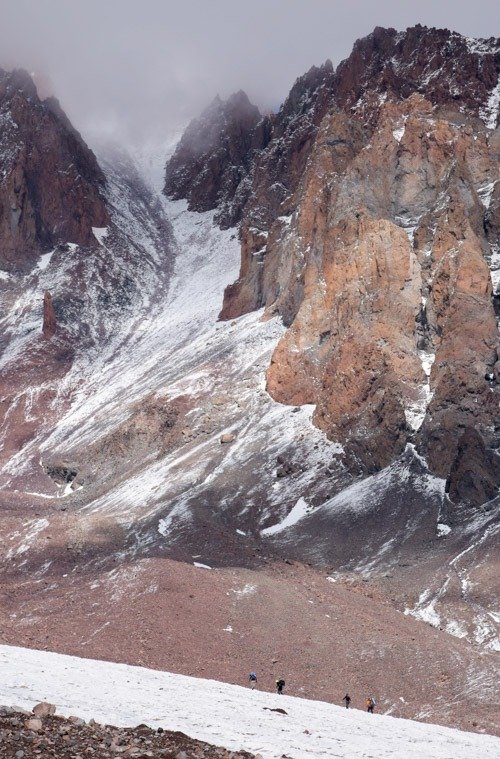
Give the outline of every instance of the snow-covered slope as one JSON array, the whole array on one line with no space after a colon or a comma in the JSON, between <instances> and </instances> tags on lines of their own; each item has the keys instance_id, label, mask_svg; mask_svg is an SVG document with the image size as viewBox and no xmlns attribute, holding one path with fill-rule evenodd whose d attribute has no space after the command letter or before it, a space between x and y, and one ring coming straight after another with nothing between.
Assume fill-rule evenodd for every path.
<instances>
[{"instance_id":1,"label":"snow-covered slope","mask_svg":"<svg viewBox=\"0 0 500 759\"><path fill-rule=\"evenodd\" d=\"M249 690L242 687L120 664L85 659L0 645L0 701L29 708L42 699L56 704L58 712L67 716L71 714L119 726L131 726L144 722L151 726L181 731L190 736L235 750L242 749L261 754L263 759L336 757L342 759L470 759L480 756L484 759L496 759L500 752L500 739L491 736L467 733L437 726L344 708L321 702ZM355 703L363 700L362 694L352 694ZM286 714L274 710L283 709Z\"/></svg>"}]
</instances>

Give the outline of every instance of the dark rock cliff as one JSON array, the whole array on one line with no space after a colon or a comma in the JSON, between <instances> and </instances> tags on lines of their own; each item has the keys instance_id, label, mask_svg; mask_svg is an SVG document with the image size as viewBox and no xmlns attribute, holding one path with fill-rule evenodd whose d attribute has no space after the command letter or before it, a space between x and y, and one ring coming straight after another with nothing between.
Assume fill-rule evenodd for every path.
<instances>
[{"instance_id":1,"label":"dark rock cliff","mask_svg":"<svg viewBox=\"0 0 500 759\"><path fill-rule=\"evenodd\" d=\"M269 137L265 119L260 125L261 117L258 108L251 104L244 92L239 91L224 102L217 96L199 118L191 121L166 169L165 193L175 199L188 198L190 210L199 211L218 209L217 218L222 227L232 226L240 220L242 209L249 191L249 186L247 181L255 151L263 148Z\"/></svg>"},{"instance_id":2,"label":"dark rock cliff","mask_svg":"<svg viewBox=\"0 0 500 759\"><path fill-rule=\"evenodd\" d=\"M56 100L52 99L41 101L31 77L22 70L7 72L0 70L0 268L12 271L23 271L31 268L38 255L60 243L69 241L78 244L88 244L92 239L92 226L101 227L107 225L108 217L101 191L104 184L104 177L93 154L67 119Z\"/></svg>"}]
</instances>

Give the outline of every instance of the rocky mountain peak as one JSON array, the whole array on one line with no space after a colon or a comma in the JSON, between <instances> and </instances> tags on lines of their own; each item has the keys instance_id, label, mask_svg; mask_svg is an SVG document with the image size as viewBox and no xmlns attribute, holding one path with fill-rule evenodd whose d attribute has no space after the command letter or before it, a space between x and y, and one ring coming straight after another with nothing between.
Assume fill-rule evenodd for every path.
<instances>
[{"instance_id":1,"label":"rocky mountain peak","mask_svg":"<svg viewBox=\"0 0 500 759\"><path fill-rule=\"evenodd\" d=\"M242 92L233 97L239 106L230 116L232 98L224 103L217 97L200 118L191 123L167 168L166 193L175 198L187 198L192 210L220 209L216 217L223 226L245 219L252 228L266 228L277 215L288 212L282 204L293 196L301 177L321 121L327 112L338 108L355 117L369 130L375 127L382 105L387 101L397 102L414 94L421 94L436 108L444 108L480 117L491 126L498 122L498 73L500 69L500 39L478 40L463 37L455 32L417 25L402 32L378 27L368 36L356 42L350 55L335 70L330 60L319 66L313 66L295 82L277 114L262 120L256 129L257 115ZM221 165L221 145L226 144L228 123L239 122L241 110L246 115L245 126L253 130L254 140L248 140L237 162L227 160Z\"/></svg>"},{"instance_id":2,"label":"rocky mountain peak","mask_svg":"<svg viewBox=\"0 0 500 759\"><path fill-rule=\"evenodd\" d=\"M25 270L30 268L40 253L66 241L87 245L93 240L92 226L105 227L108 217L102 193L104 178L93 153L70 124L56 100L41 101L30 75L21 70L8 72L1 70L0 78L0 267L9 270Z\"/></svg>"},{"instance_id":3,"label":"rocky mountain peak","mask_svg":"<svg viewBox=\"0 0 500 759\"><path fill-rule=\"evenodd\" d=\"M331 61L327 60L322 66L313 66L303 75L296 80L278 113L277 123L285 123L289 118L303 114L310 109L318 95L321 88L332 86L334 69Z\"/></svg>"},{"instance_id":4,"label":"rocky mountain peak","mask_svg":"<svg viewBox=\"0 0 500 759\"><path fill-rule=\"evenodd\" d=\"M251 186L247 194L243 216L244 222L248 227L265 230L270 222L281 213L288 212L281 207L293 194L302 175L319 125L332 104L332 90L334 79L334 72L332 62L327 60L322 66L313 66L303 75L297 79L279 110L267 120L266 128L268 133L266 139L262 140L261 150L254 153L254 163L251 170Z\"/></svg>"},{"instance_id":5,"label":"rocky mountain peak","mask_svg":"<svg viewBox=\"0 0 500 759\"><path fill-rule=\"evenodd\" d=\"M351 109L372 123L378 111L378 106L387 99L397 100L408 97L415 92L423 94L433 105L454 108L459 104L461 109L481 116L491 92L497 85L500 68L500 39L479 40L468 38L446 29L439 29L416 25L403 32L377 27L371 34L355 43L351 55L338 66L335 79L335 103L341 107Z\"/></svg>"},{"instance_id":6,"label":"rocky mountain peak","mask_svg":"<svg viewBox=\"0 0 500 759\"><path fill-rule=\"evenodd\" d=\"M18 93L25 98L38 99L38 95L36 86L32 78L25 69L15 69L9 72L0 69L0 96L2 99L6 97L13 97Z\"/></svg>"},{"instance_id":7,"label":"rocky mountain peak","mask_svg":"<svg viewBox=\"0 0 500 759\"><path fill-rule=\"evenodd\" d=\"M261 129L257 132L256 128L261 119L259 109L251 104L246 94L240 90L223 102L218 95L199 117L190 123L166 169L165 193L174 199L184 198L188 200L190 210L203 211L219 208L218 219L222 227L230 226L239 220L245 197L244 181L248 176L254 149L262 148L265 134Z\"/></svg>"},{"instance_id":8,"label":"rocky mountain peak","mask_svg":"<svg viewBox=\"0 0 500 759\"><path fill-rule=\"evenodd\" d=\"M233 110L238 113L241 113L246 110L253 115L260 116L259 109L251 103L246 93L240 89L228 98L225 104L226 109L229 111Z\"/></svg>"}]
</instances>

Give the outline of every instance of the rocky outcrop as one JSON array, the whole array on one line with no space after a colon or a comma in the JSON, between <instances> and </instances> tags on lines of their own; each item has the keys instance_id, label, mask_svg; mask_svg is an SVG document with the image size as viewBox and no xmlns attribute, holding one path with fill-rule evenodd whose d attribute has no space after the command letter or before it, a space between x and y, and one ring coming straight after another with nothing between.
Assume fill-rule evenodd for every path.
<instances>
[{"instance_id":1,"label":"rocky outcrop","mask_svg":"<svg viewBox=\"0 0 500 759\"><path fill-rule=\"evenodd\" d=\"M497 84L500 67L500 40L493 38L486 40L471 39L445 29L428 28L417 24L403 32L377 27L372 34L356 42L350 56L338 66L335 78L335 103L344 109L349 109L374 125L381 104L387 100L402 100L414 93L422 94L434 105L479 115L484 114L490 96Z\"/></svg>"},{"instance_id":2,"label":"rocky outcrop","mask_svg":"<svg viewBox=\"0 0 500 759\"><path fill-rule=\"evenodd\" d=\"M500 70L500 40L471 40L452 32L417 25L400 34L393 29L376 28L372 34L356 43L350 56L334 71L329 61L322 67L312 69L296 82L283 106L273 119L272 136L268 146L256 156L252 185L242 222L242 268L237 282L227 288L220 318L231 318L263 306L267 298L254 283L249 287L249 281L255 279L257 265L261 262L262 236L268 237L270 228L279 216L287 217L299 201L295 194L317 135L317 128L325 114L339 109L351 119L350 128L356 133L363 131L366 145L377 124L384 103L400 101L420 92L436 108L478 116L489 122L499 118L491 111ZM344 139L348 145L352 138L350 134L330 135L330 140Z\"/></svg>"},{"instance_id":3,"label":"rocky outcrop","mask_svg":"<svg viewBox=\"0 0 500 759\"><path fill-rule=\"evenodd\" d=\"M243 91L239 91L224 102L217 96L199 118L190 123L166 168L165 193L175 199L188 198L189 210L202 211L218 209L217 219L222 227L232 226L240 220L241 212L249 191L248 176L255 151L265 146L268 134L267 121L263 120L257 107L252 105Z\"/></svg>"},{"instance_id":4,"label":"rocky outcrop","mask_svg":"<svg viewBox=\"0 0 500 759\"><path fill-rule=\"evenodd\" d=\"M452 464L446 486L446 490L452 503L459 503L470 506L477 506L493 499L497 493L500 476L500 458L495 451L486 449L483 438L475 429L468 427L464 431L457 444L457 454Z\"/></svg>"},{"instance_id":5,"label":"rocky outcrop","mask_svg":"<svg viewBox=\"0 0 500 759\"><path fill-rule=\"evenodd\" d=\"M57 324L55 312L52 297L49 291L45 291L43 302L43 320L42 331L43 337L49 339L54 336L56 332Z\"/></svg>"},{"instance_id":6,"label":"rocky outcrop","mask_svg":"<svg viewBox=\"0 0 500 759\"><path fill-rule=\"evenodd\" d=\"M108 214L101 193L104 183L104 177L93 154L70 124L55 99L39 100L35 84L25 71L7 72L0 70L0 268L9 271L24 271L31 268L39 255L60 243L69 242L86 245L92 241L92 226L103 227L108 223Z\"/></svg>"},{"instance_id":7,"label":"rocky outcrop","mask_svg":"<svg viewBox=\"0 0 500 759\"><path fill-rule=\"evenodd\" d=\"M485 129L476 132L468 122L454 123L417 95L399 105L384 105L372 137L337 174L328 153L332 122L338 125L339 115L326 118L313 153L296 213L263 261L262 292L267 309L281 313L292 325L276 349L268 375L268 391L283 403L316 403L315 421L368 471L387 465L416 436L434 471L446 478L457 451L457 442L464 425L474 425L490 443L499 389L496 382L497 334L483 227L484 211L476 191L491 179L496 169Z\"/></svg>"},{"instance_id":8,"label":"rocky outcrop","mask_svg":"<svg viewBox=\"0 0 500 759\"><path fill-rule=\"evenodd\" d=\"M244 227L249 231L256 228L264 231L279 215L288 213L287 203L298 185L303 173L317 133L318 126L331 104L334 71L331 61L327 61L322 67L314 66L304 75L297 80L277 114L272 117L272 126L271 139L268 146L256 156L251 192L245 211Z\"/></svg>"},{"instance_id":9,"label":"rocky outcrop","mask_svg":"<svg viewBox=\"0 0 500 759\"><path fill-rule=\"evenodd\" d=\"M318 131L319 124L330 106L334 72L331 62L327 61L322 67L313 67L295 82L289 95L276 115L271 117L272 137L266 149L257 154L252 172L252 184L245 210L240 232L242 243L241 270L238 280L227 288L220 316L221 319L230 319L263 306L266 299L262 277L263 255L271 249L273 237L276 233L276 226L270 230L277 218L286 226L290 211L294 208L293 194L297 188L302 176Z\"/></svg>"}]
</instances>

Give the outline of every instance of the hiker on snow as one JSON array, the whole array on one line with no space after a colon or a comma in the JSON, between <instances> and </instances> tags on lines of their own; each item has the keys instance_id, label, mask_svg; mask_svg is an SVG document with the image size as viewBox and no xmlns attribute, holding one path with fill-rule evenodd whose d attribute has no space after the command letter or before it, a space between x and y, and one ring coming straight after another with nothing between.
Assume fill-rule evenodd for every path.
<instances>
[{"instance_id":1,"label":"hiker on snow","mask_svg":"<svg viewBox=\"0 0 500 759\"><path fill-rule=\"evenodd\" d=\"M257 676L255 672L251 672L249 675L249 679L250 685L252 689L255 689L257 682Z\"/></svg>"},{"instance_id":2,"label":"hiker on snow","mask_svg":"<svg viewBox=\"0 0 500 759\"><path fill-rule=\"evenodd\" d=\"M277 693L281 695L283 693L283 689L285 685L285 682L283 678L276 680L276 683Z\"/></svg>"},{"instance_id":3,"label":"hiker on snow","mask_svg":"<svg viewBox=\"0 0 500 759\"><path fill-rule=\"evenodd\" d=\"M345 702L346 709L347 707L348 709L351 701L351 698L347 692L346 694L342 700Z\"/></svg>"},{"instance_id":4,"label":"hiker on snow","mask_svg":"<svg viewBox=\"0 0 500 759\"><path fill-rule=\"evenodd\" d=\"M367 712L370 713L374 713L375 704L375 700L371 697L370 697L366 699Z\"/></svg>"}]
</instances>

